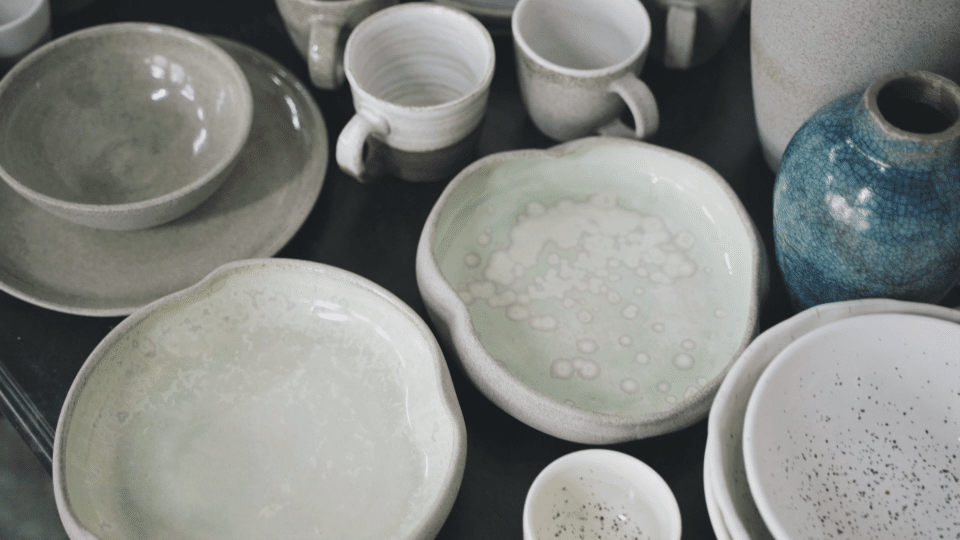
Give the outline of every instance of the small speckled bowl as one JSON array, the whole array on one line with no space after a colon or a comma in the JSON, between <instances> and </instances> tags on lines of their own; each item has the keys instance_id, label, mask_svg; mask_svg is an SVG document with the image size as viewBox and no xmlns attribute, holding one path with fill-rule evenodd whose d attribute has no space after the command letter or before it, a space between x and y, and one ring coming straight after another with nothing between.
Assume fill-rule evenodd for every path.
<instances>
[{"instance_id":1,"label":"small speckled bowl","mask_svg":"<svg viewBox=\"0 0 960 540\"><path fill-rule=\"evenodd\" d=\"M76 540L199 538L263 539L358 538L433 540L448 515L461 482L466 455L465 426L444 358L428 326L407 306L384 289L352 273L317 263L278 259L240 261L220 267L199 284L159 300L132 314L107 335L84 363L65 400L54 442L53 481L57 505L67 533Z\"/></svg>"},{"instance_id":2,"label":"small speckled bowl","mask_svg":"<svg viewBox=\"0 0 960 540\"><path fill-rule=\"evenodd\" d=\"M469 377L486 396L510 414L533 427L560 438L590 444L622 442L682 429L705 416L725 372L756 332L758 306L767 280L766 260L753 223L732 190L714 170L690 156L642 142L616 138L586 138L544 150L526 150L492 155L475 162L452 180L429 215L419 243L416 268L419 288L440 336L451 344Z\"/></svg>"},{"instance_id":3,"label":"small speckled bowl","mask_svg":"<svg viewBox=\"0 0 960 540\"><path fill-rule=\"evenodd\" d=\"M956 538L960 533L957 506L960 496L960 324L928 317L893 313L865 315L831 323L798 339L784 349L764 371L753 390L744 419L743 452L748 484L765 523L776 540L807 538Z\"/></svg>"},{"instance_id":4,"label":"small speckled bowl","mask_svg":"<svg viewBox=\"0 0 960 540\"><path fill-rule=\"evenodd\" d=\"M619 452L601 449L588 449L568 454L554 461L539 474L528 491L523 510L523 540L560 540L578 538L600 538L607 540L679 540L681 536L681 516L677 502L667 483L649 466L633 457Z\"/></svg>"},{"instance_id":5,"label":"small speckled bowl","mask_svg":"<svg viewBox=\"0 0 960 540\"><path fill-rule=\"evenodd\" d=\"M51 42L22 59L0 82L0 176L23 197L62 218L94 228L116 230L144 229L176 219L205 201L227 177L248 137L253 119L252 91L238 64L227 53L207 39L178 28L145 23L116 23L84 29Z\"/></svg>"}]
</instances>

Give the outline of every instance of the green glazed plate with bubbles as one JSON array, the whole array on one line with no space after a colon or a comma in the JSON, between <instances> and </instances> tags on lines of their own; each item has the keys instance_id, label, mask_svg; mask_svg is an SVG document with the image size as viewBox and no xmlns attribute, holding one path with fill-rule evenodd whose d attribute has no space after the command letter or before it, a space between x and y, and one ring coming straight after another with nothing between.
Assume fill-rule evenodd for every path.
<instances>
[{"instance_id":1,"label":"green glazed plate with bubbles","mask_svg":"<svg viewBox=\"0 0 960 540\"><path fill-rule=\"evenodd\" d=\"M538 430L575 442L602 444L638 439L681 429L704 417L725 371L756 333L758 307L767 282L766 258L755 227L736 195L717 172L690 156L646 143L612 138L587 138L543 150L508 152L485 157L462 171L444 191L426 222L417 253L417 281L431 318L479 389L505 411Z\"/></svg>"}]
</instances>

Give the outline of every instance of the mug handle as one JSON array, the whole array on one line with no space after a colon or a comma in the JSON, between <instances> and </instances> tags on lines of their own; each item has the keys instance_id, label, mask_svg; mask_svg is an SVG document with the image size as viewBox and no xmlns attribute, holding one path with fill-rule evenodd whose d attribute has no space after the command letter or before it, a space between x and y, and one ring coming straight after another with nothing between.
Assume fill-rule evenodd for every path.
<instances>
[{"instance_id":1,"label":"mug handle","mask_svg":"<svg viewBox=\"0 0 960 540\"><path fill-rule=\"evenodd\" d=\"M598 134L629 138L642 139L652 136L659 129L659 112L655 97L647 85L632 73L623 76L610 83L608 90L619 95L631 112L634 120L635 128L631 129L618 118L597 130Z\"/></svg>"},{"instance_id":2,"label":"mug handle","mask_svg":"<svg viewBox=\"0 0 960 540\"><path fill-rule=\"evenodd\" d=\"M372 176L377 176L376 171L368 170L369 138L372 135L386 136L390 131L389 124L383 119L361 108L348 122L339 135L336 147L336 157L339 167L345 172L361 182L365 182Z\"/></svg>"},{"instance_id":3,"label":"mug handle","mask_svg":"<svg viewBox=\"0 0 960 540\"><path fill-rule=\"evenodd\" d=\"M677 69L688 69L692 61L697 22L697 11L695 6L672 5L668 10L666 20L666 37L665 41L664 62L665 67Z\"/></svg>"},{"instance_id":4,"label":"mug handle","mask_svg":"<svg viewBox=\"0 0 960 540\"><path fill-rule=\"evenodd\" d=\"M342 31L339 25L332 24L322 18L316 18L311 22L307 52L309 72L310 78L314 85L322 89L333 90L343 83L345 76L342 60L343 48L340 43L340 38Z\"/></svg>"}]
</instances>

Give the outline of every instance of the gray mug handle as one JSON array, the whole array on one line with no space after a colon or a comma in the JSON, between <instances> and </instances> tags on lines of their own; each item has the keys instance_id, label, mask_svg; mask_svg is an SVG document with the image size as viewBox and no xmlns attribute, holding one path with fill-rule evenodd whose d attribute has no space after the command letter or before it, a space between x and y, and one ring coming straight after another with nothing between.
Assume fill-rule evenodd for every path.
<instances>
[{"instance_id":1,"label":"gray mug handle","mask_svg":"<svg viewBox=\"0 0 960 540\"><path fill-rule=\"evenodd\" d=\"M688 69L692 62L697 23L697 11L695 6L689 5L673 5L668 9L666 21L666 34L664 54L664 64L666 68L681 69Z\"/></svg>"},{"instance_id":2,"label":"gray mug handle","mask_svg":"<svg viewBox=\"0 0 960 540\"><path fill-rule=\"evenodd\" d=\"M342 54L341 39L342 27L338 24L333 24L319 17L311 22L307 50L307 60L311 81L319 88L331 90L340 86L345 78Z\"/></svg>"}]
</instances>

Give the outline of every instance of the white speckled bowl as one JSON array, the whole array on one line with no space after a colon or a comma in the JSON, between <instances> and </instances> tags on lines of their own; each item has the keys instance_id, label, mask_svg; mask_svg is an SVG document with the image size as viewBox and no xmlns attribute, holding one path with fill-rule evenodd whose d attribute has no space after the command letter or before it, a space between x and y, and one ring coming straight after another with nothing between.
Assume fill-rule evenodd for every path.
<instances>
[{"instance_id":1,"label":"white speckled bowl","mask_svg":"<svg viewBox=\"0 0 960 540\"><path fill-rule=\"evenodd\" d=\"M0 82L0 174L21 196L62 218L97 229L130 230L147 228L176 219L201 204L221 185L235 164L252 126L253 110L252 91L237 61L210 40L179 28L145 23L115 23L84 29L56 39L22 59Z\"/></svg>"},{"instance_id":2,"label":"white speckled bowl","mask_svg":"<svg viewBox=\"0 0 960 540\"><path fill-rule=\"evenodd\" d=\"M518 419L546 433L577 442L601 444L637 439L680 429L705 416L726 369L755 334L759 301L766 282L765 258L754 225L730 187L715 171L692 157L649 144L617 138L587 138L550 148L494 154L473 163L450 182L427 219L418 247L417 278L424 301L441 337L451 344L469 377L489 399Z\"/></svg>"},{"instance_id":3,"label":"white speckled bowl","mask_svg":"<svg viewBox=\"0 0 960 540\"><path fill-rule=\"evenodd\" d=\"M552 462L537 476L528 491L523 510L523 528L524 540L550 540L570 538L601 538L605 540L680 540L682 527L681 516L677 502L669 486L657 472L644 463L629 455L605 449L589 449L567 454Z\"/></svg>"},{"instance_id":4,"label":"white speckled bowl","mask_svg":"<svg viewBox=\"0 0 960 540\"><path fill-rule=\"evenodd\" d=\"M443 356L427 325L395 296L362 277L324 264L267 258L223 265L199 284L152 303L124 320L94 349L69 390L56 431L53 470L55 497L66 530L72 539L351 538L432 539L445 521L459 488L465 462L465 427Z\"/></svg>"},{"instance_id":5,"label":"white speckled bowl","mask_svg":"<svg viewBox=\"0 0 960 540\"><path fill-rule=\"evenodd\" d=\"M875 314L850 318L824 326L797 339L777 355L757 381L745 413L743 439L744 462L749 486L765 523L777 540L842 537L861 538L955 538L960 535L960 439L960 324L922 316L902 314Z\"/></svg>"},{"instance_id":6,"label":"white speckled bowl","mask_svg":"<svg viewBox=\"0 0 960 540\"><path fill-rule=\"evenodd\" d=\"M713 495L719 508L726 533L734 540L766 540L772 537L761 516L750 491L745 470L742 445L745 411L754 387L764 370L781 350L798 338L825 325L848 318L875 313L896 313L915 314L960 323L960 311L934 305L883 299L868 299L825 304L808 309L767 330L753 341L729 370L716 395L709 417L704 473L712 476L708 483L713 486Z\"/></svg>"}]
</instances>

